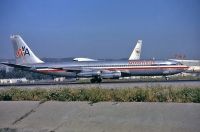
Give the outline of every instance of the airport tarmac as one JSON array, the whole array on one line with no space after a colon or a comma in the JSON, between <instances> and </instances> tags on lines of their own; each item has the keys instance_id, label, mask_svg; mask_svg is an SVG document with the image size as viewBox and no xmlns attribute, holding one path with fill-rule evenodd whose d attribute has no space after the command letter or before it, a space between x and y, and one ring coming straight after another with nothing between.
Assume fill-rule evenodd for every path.
<instances>
[{"instance_id":1,"label":"airport tarmac","mask_svg":"<svg viewBox=\"0 0 200 132\"><path fill-rule=\"evenodd\" d=\"M88 102L65 102L49 101L45 102L33 101L0 101L0 132L71 132L122 132L120 131L130 132L134 131L141 132L170 132L199 132L200 128L200 104L196 103L167 103L149 102L145 103L135 102L101 102L92 104ZM199 88L200 84L200 81L171 81L149 82L145 81L141 82L136 82L124 81L122 82L104 82L99 84L81 83L53 84L12 86L1 86L0 89L19 88L29 89L40 88L45 88L49 89L66 87L71 88L90 88L94 87L105 88L131 88L146 87L153 88L158 86L165 87L171 86L180 88L184 87L195 88Z\"/></svg>"},{"instance_id":2,"label":"airport tarmac","mask_svg":"<svg viewBox=\"0 0 200 132\"><path fill-rule=\"evenodd\" d=\"M22 84L23 83L19 84L4 85L0 85L0 89L19 88L31 88L29 89L38 88L43 88L47 89L56 88L61 88L65 87L70 88L92 88L96 87L101 88L113 88L111 89L118 88L132 88L141 87L145 88L147 87L151 88L158 87L178 87L176 88L183 87L188 87L193 88L200 87L200 81L182 80L176 81L172 80L174 81L120 81L108 82L104 82L96 84L92 84L87 82L79 83L75 82L71 82L65 83L67 82L61 83L56 82L52 83L42 83L26 84L28 83Z\"/></svg>"},{"instance_id":3,"label":"airport tarmac","mask_svg":"<svg viewBox=\"0 0 200 132\"><path fill-rule=\"evenodd\" d=\"M0 101L0 131L3 132L44 132L123 132L130 132L134 131L139 132L180 132L199 132L200 128L200 104L190 103L146 103L126 102L122 103L108 102L102 102L91 105L86 102L62 102L50 101L41 103L37 101Z\"/></svg>"}]
</instances>

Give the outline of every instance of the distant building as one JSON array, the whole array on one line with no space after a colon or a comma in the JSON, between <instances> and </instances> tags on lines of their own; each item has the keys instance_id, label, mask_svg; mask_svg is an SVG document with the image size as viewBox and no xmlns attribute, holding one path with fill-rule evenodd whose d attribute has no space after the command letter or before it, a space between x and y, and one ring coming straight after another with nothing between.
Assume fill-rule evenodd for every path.
<instances>
[{"instance_id":1,"label":"distant building","mask_svg":"<svg viewBox=\"0 0 200 132\"><path fill-rule=\"evenodd\" d=\"M14 78L12 79L0 79L0 84L7 84L20 83L25 83L29 81L25 78Z\"/></svg>"},{"instance_id":2,"label":"distant building","mask_svg":"<svg viewBox=\"0 0 200 132\"><path fill-rule=\"evenodd\" d=\"M65 77L60 77L58 78L54 78L54 81L59 82L63 82L65 79Z\"/></svg>"}]
</instances>

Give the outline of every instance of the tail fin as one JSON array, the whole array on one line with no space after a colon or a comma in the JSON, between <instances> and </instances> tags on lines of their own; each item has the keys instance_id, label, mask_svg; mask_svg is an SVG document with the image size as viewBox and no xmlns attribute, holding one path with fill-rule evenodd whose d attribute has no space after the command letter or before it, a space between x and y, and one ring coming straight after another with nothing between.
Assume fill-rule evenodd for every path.
<instances>
[{"instance_id":1,"label":"tail fin","mask_svg":"<svg viewBox=\"0 0 200 132\"><path fill-rule=\"evenodd\" d=\"M142 46L142 40L138 40L136 45L133 51L132 52L132 53L129 58L129 60L139 60L140 59L140 55Z\"/></svg>"},{"instance_id":2,"label":"tail fin","mask_svg":"<svg viewBox=\"0 0 200 132\"><path fill-rule=\"evenodd\" d=\"M26 64L41 63L45 63L37 57L31 50L28 46L19 35L13 35L9 38L11 38L13 44L14 52L16 60L16 64Z\"/></svg>"}]
</instances>

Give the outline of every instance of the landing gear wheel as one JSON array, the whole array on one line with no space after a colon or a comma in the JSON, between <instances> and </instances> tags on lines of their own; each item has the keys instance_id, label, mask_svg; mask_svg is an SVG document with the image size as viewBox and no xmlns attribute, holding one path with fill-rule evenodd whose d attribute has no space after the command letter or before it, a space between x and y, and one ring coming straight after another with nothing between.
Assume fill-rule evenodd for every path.
<instances>
[{"instance_id":1,"label":"landing gear wheel","mask_svg":"<svg viewBox=\"0 0 200 132\"><path fill-rule=\"evenodd\" d=\"M95 83L96 81L93 77L90 81L91 83Z\"/></svg>"},{"instance_id":2,"label":"landing gear wheel","mask_svg":"<svg viewBox=\"0 0 200 132\"><path fill-rule=\"evenodd\" d=\"M102 79L100 78L93 78L89 81L92 83L101 83L102 81Z\"/></svg>"},{"instance_id":3,"label":"landing gear wheel","mask_svg":"<svg viewBox=\"0 0 200 132\"><path fill-rule=\"evenodd\" d=\"M99 83L103 82L102 81L101 77L100 79L99 77L96 82Z\"/></svg>"}]
</instances>

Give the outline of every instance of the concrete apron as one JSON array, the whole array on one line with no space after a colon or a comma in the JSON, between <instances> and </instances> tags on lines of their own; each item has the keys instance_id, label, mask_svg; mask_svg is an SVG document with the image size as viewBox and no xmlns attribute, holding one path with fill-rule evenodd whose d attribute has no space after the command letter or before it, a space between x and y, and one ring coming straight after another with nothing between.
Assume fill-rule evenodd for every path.
<instances>
[{"instance_id":1,"label":"concrete apron","mask_svg":"<svg viewBox=\"0 0 200 132\"><path fill-rule=\"evenodd\" d=\"M8 131L13 132L20 132L24 131L33 132L87 132L122 132L120 131L130 132L134 131L141 132L170 132L199 132L200 128L200 104L190 103L144 103L128 102L123 103L107 102L103 102L92 104L87 103L89 102L62 102L50 101L46 102L28 101L0 101L0 132Z\"/></svg>"}]
</instances>

